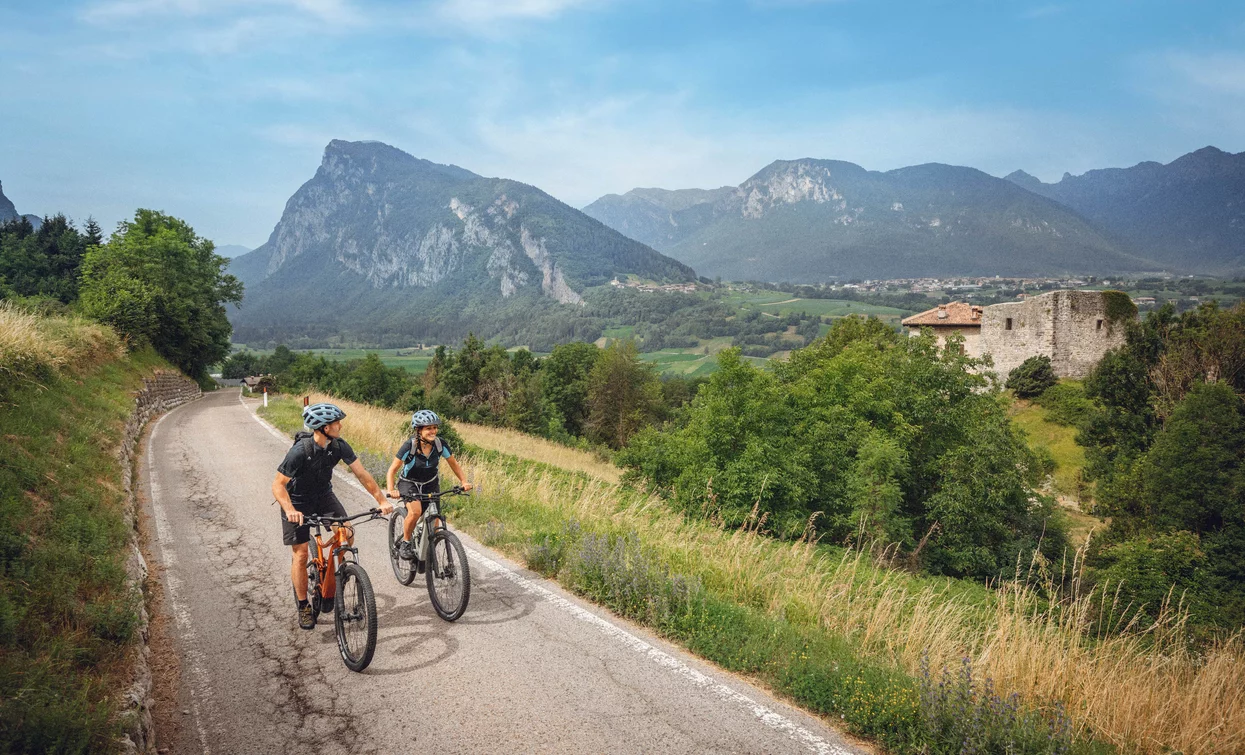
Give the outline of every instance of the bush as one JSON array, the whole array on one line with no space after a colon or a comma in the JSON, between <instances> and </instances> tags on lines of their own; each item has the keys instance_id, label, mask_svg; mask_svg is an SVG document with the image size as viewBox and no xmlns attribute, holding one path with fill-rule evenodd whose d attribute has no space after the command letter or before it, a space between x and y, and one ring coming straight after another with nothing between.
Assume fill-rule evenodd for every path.
<instances>
[{"instance_id":1,"label":"bush","mask_svg":"<svg viewBox=\"0 0 1245 755\"><path fill-rule=\"evenodd\" d=\"M1028 399L1036 397L1057 383L1051 360L1047 355L1037 355L1029 358L1009 373L1005 387L1012 390L1017 397Z\"/></svg>"},{"instance_id":2,"label":"bush","mask_svg":"<svg viewBox=\"0 0 1245 755\"><path fill-rule=\"evenodd\" d=\"M1046 419L1057 424L1074 427L1078 426L1094 410L1094 404L1087 396L1082 384L1072 382L1054 384L1036 397L1035 402L1046 410Z\"/></svg>"}]
</instances>

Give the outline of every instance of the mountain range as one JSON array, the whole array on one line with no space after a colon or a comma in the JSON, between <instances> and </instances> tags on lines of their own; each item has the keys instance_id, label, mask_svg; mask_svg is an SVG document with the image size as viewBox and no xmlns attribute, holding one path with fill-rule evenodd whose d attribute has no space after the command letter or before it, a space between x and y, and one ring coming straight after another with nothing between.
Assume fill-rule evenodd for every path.
<instances>
[{"instance_id":1,"label":"mountain range","mask_svg":"<svg viewBox=\"0 0 1245 755\"><path fill-rule=\"evenodd\" d=\"M42 224L42 217L33 214L19 215L13 202L4 195L2 185L0 185L0 224L15 220L21 217L25 217L32 225L37 230Z\"/></svg>"},{"instance_id":2,"label":"mountain range","mask_svg":"<svg viewBox=\"0 0 1245 755\"><path fill-rule=\"evenodd\" d=\"M1118 239L1124 248L1176 270L1212 274L1239 274L1245 267L1245 153L1231 154L1210 146L1185 155L1165 165L1157 162L1144 162L1130 168L1093 170L1079 176L1066 175L1057 183L1047 184L1020 170L1006 178L1032 192L1060 202Z\"/></svg>"},{"instance_id":3,"label":"mountain range","mask_svg":"<svg viewBox=\"0 0 1245 755\"><path fill-rule=\"evenodd\" d=\"M635 189L622 195L606 195L584 208L585 213L688 264L704 275L733 279L808 280L963 275L1028 276L1168 270L1224 274L1245 268L1245 157L1207 147L1168 164L1144 163L1131 169L1095 171L1050 185L1019 171L1002 180L971 168L932 163L876 173L849 162L808 159L774 162L738 186L704 190Z\"/></svg>"},{"instance_id":4,"label":"mountain range","mask_svg":"<svg viewBox=\"0 0 1245 755\"><path fill-rule=\"evenodd\" d=\"M298 335L384 334L400 345L423 339L447 341L473 332L485 336L499 335L520 342L537 330L572 337L584 290L629 275L669 282L694 280L693 269L613 230L534 187L511 180L483 177L463 168L421 160L383 143L331 141L316 172L291 198L266 244L231 261L229 268L246 286L245 301L231 316L237 338L246 343Z\"/></svg>"}]
</instances>

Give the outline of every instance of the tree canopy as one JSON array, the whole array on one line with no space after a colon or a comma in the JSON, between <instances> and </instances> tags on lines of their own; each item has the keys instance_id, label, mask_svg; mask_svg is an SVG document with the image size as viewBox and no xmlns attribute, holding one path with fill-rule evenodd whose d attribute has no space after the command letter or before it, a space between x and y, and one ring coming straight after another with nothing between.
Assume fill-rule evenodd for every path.
<instances>
[{"instance_id":1,"label":"tree canopy","mask_svg":"<svg viewBox=\"0 0 1245 755\"><path fill-rule=\"evenodd\" d=\"M228 261L215 253L212 241L197 236L191 226L181 220L158 211L139 209L132 221L122 221L107 243L88 249L83 259L80 295L83 313L115 327L135 345L150 344L160 354L191 375L202 376L208 367L229 355L231 327L223 304L241 302L242 285L224 270Z\"/></svg>"},{"instance_id":2,"label":"tree canopy","mask_svg":"<svg viewBox=\"0 0 1245 755\"><path fill-rule=\"evenodd\" d=\"M825 336L771 371L753 368L735 350L722 353L719 369L691 402L686 427L642 430L619 459L663 491L688 512L719 517L727 525L740 525L757 512L778 535L794 536L811 531L837 541L893 543L934 572L963 576L991 577L1007 571L1021 556L1040 546L1054 556L1064 544L1056 527L1045 528L1052 503L1033 492L1045 470L1007 418L1005 398L977 370L983 363L960 354L956 348L939 349L932 336L904 338L879 321L848 318L837 323Z\"/></svg>"}]
</instances>

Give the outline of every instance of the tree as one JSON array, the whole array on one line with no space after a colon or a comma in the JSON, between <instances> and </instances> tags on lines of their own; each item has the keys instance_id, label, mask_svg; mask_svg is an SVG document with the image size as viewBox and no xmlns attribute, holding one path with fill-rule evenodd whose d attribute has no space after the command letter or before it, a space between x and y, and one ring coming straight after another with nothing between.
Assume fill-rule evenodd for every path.
<instances>
[{"instance_id":1,"label":"tree","mask_svg":"<svg viewBox=\"0 0 1245 755\"><path fill-rule=\"evenodd\" d=\"M46 218L37 231L24 216L0 226L0 279L5 281L9 296L49 298L68 304L78 299L78 274L83 256L92 243L92 236L80 233L62 213Z\"/></svg>"},{"instance_id":2,"label":"tree","mask_svg":"<svg viewBox=\"0 0 1245 755\"><path fill-rule=\"evenodd\" d=\"M215 253L212 241L198 237L186 222L158 211L139 209L132 221L123 221L106 244L88 250L82 263L81 306L86 315L114 326L136 346L148 344L188 374L198 377L205 375L207 366L223 360L229 353L232 328L226 316L224 304L242 301L242 283L224 271L228 261Z\"/></svg>"},{"instance_id":3,"label":"tree","mask_svg":"<svg viewBox=\"0 0 1245 755\"><path fill-rule=\"evenodd\" d=\"M588 377L601 355L601 349L591 343L576 342L556 345L549 356L543 359L541 371L544 395L561 419L566 432L572 436L582 436L588 416Z\"/></svg>"},{"instance_id":4,"label":"tree","mask_svg":"<svg viewBox=\"0 0 1245 755\"><path fill-rule=\"evenodd\" d=\"M589 410L586 430L589 438L617 449L622 448L637 431L651 423L660 405L660 383L653 366L640 360L638 350L633 340L614 342L604 350L589 374L587 384Z\"/></svg>"},{"instance_id":5,"label":"tree","mask_svg":"<svg viewBox=\"0 0 1245 755\"><path fill-rule=\"evenodd\" d=\"M796 537L811 528L832 541L877 540L913 554L927 534L931 536L919 557L928 570L956 576L996 577L1007 572L1020 556L1026 564L1036 548L1057 557L1063 540L1051 520L1050 502L1034 494L1042 467L1007 417L1006 402L979 372L984 361L967 357L954 348L941 349L930 332L915 338L901 337L884 324L847 318L836 323L826 336L768 371L750 366L735 349L719 354L719 369L692 399L685 427L645 430L620 454L619 461L672 497L674 504L693 515L712 515L731 527L744 523L755 509L779 535Z\"/></svg>"}]
</instances>

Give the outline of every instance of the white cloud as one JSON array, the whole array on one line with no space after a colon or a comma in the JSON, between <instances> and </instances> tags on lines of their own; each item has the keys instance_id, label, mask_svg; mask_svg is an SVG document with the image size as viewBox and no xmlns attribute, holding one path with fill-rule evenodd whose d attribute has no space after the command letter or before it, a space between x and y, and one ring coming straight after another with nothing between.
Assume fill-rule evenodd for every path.
<instances>
[{"instance_id":1,"label":"white cloud","mask_svg":"<svg viewBox=\"0 0 1245 755\"><path fill-rule=\"evenodd\" d=\"M1034 20L1053 17L1063 14L1067 9L1065 5L1051 4L1033 6L1021 12L1020 17L1026 20Z\"/></svg>"},{"instance_id":2,"label":"white cloud","mask_svg":"<svg viewBox=\"0 0 1245 755\"><path fill-rule=\"evenodd\" d=\"M276 11L295 14L331 23L357 23L362 19L359 11L347 0L102 0L86 6L80 15L86 21L99 24L128 21L136 18L169 17L197 18L224 15L243 16Z\"/></svg>"},{"instance_id":3,"label":"white cloud","mask_svg":"<svg viewBox=\"0 0 1245 755\"><path fill-rule=\"evenodd\" d=\"M444 20L464 24L487 24L492 22L516 19L549 19L575 8L593 4L598 0L440 0L434 7L434 15Z\"/></svg>"}]
</instances>

